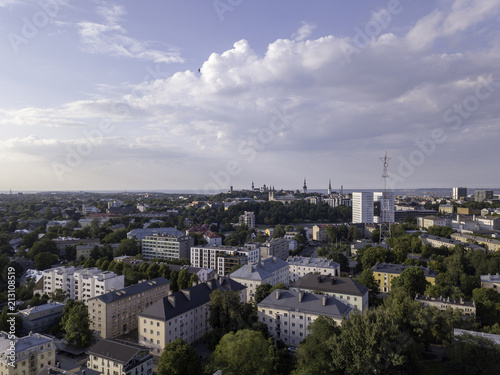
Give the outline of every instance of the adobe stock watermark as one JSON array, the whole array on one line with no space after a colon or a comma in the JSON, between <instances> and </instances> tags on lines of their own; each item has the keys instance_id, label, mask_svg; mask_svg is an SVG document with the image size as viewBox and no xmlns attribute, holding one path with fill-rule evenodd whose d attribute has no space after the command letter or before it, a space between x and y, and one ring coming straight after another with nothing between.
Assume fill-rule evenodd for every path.
<instances>
[{"instance_id":1,"label":"adobe stock watermark","mask_svg":"<svg viewBox=\"0 0 500 375\"><path fill-rule=\"evenodd\" d=\"M50 20L56 18L61 7L65 2L61 0L43 0L38 2L39 10L30 17L21 17L21 26L20 33L10 32L6 35L12 48L16 54L20 52L20 46L28 44L30 40L36 37L41 29L45 27L49 24Z\"/></svg>"},{"instance_id":2,"label":"adobe stock watermark","mask_svg":"<svg viewBox=\"0 0 500 375\"><path fill-rule=\"evenodd\" d=\"M228 12L231 12L244 1L242 0L214 0L212 3L213 7L219 18L221 22L224 21L224 14Z\"/></svg>"},{"instance_id":3,"label":"adobe stock watermark","mask_svg":"<svg viewBox=\"0 0 500 375\"><path fill-rule=\"evenodd\" d=\"M245 161L250 162L254 161L258 153L264 151L269 144L275 139L276 135L284 131L291 122L290 118L286 115L285 111L281 112L278 110L274 109L270 112L271 116L268 126L260 129L255 136L249 136L246 140L241 142L237 149L237 153L244 158ZM230 159L226 164L224 169L217 172L209 172L209 176L212 181L204 185L204 194L214 194L231 185L231 178L236 176L242 173L243 168L238 160Z\"/></svg>"},{"instance_id":4,"label":"adobe stock watermark","mask_svg":"<svg viewBox=\"0 0 500 375\"><path fill-rule=\"evenodd\" d=\"M377 12L372 11L372 18L361 28L357 26L354 28L355 34L352 40L354 45L348 44L341 44L341 49L347 62L350 63L352 54L358 54L369 45L372 39L377 38L381 35L383 31L391 22L393 16L399 14L404 10L400 0L389 0L385 8Z\"/></svg>"},{"instance_id":5,"label":"adobe stock watermark","mask_svg":"<svg viewBox=\"0 0 500 375\"><path fill-rule=\"evenodd\" d=\"M423 165L427 158L431 157L437 149L437 146L446 142L448 138L447 130L443 128L436 128L431 131L430 137L422 140L418 139L415 140L416 148L409 153L408 157L398 156L399 164L397 168L397 173L388 172L389 178L388 182L390 188L394 188L401 183L414 174L417 168ZM479 109L482 101L489 99L494 92L500 87L500 81L494 80L491 73L487 78L480 77L479 81L479 85L475 88L474 93L467 96L462 101L456 102L449 108L443 112L442 117L444 123L452 125L451 130L456 131L460 130L465 120L470 118L472 114Z\"/></svg>"}]
</instances>

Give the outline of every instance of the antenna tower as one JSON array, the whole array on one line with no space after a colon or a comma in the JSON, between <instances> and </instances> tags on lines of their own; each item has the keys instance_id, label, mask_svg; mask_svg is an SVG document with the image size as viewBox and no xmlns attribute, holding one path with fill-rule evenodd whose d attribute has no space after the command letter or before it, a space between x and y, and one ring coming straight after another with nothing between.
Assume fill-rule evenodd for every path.
<instances>
[{"instance_id":1,"label":"antenna tower","mask_svg":"<svg viewBox=\"0 0 500 375\"><path fill-rule=\"evenodd\" d=\"M380 243L385 244L387 238L391 237L391 232L390 225L392 220L391 215L391 211L390 206L391 196L387 180L389 176L388 173L388 163L391 158L387 157L387 153L385 150L384 157L379 158L383 163L383 172L382 177L384 182L384 186L382 194L382 198L380 204L381 221L380 226Z\"/></svg>"}]
</instances>

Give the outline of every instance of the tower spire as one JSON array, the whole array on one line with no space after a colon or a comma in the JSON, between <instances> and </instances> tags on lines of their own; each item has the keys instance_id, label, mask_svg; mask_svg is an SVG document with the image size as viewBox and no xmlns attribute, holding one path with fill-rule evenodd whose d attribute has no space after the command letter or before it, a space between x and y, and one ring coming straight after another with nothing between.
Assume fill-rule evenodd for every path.
<instances>
[{"instance_id":1,"label":"tower spire","mask_svg":"<svg viewBox=\"0 0 500 375\"><path fill-rule=\"evenodd\" d=\"M388 187L387 178L389 177L388 172L388 163L391 158L387 157L387 153L385 150L384 157L379 158L383 163L383 170L382 177L384 182L384 186L381 199L381 204L380 211L381 215L380 226L380 243L386 243L386 239L391 236L391 230L390 226L393 218L391 218L391 195L390 191Z\"/></svg>"},{"instance_id":2,"label":"tower spire","mask_svg":"<svg viewBox=\"0 0 500 375\"><path fill-rule=\"evenodd\" d=\"M303 192L304 194L308 192L307 191L306 178L304 178Z\"/></svg>"}]
</instances>

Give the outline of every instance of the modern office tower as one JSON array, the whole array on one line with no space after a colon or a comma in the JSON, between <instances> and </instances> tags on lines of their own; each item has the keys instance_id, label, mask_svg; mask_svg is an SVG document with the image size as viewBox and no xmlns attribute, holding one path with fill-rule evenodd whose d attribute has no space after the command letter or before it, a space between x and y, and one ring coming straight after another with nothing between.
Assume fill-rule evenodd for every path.
<instances>
[{"instance_id":1,"label":"modern office tower","mask_svg":"<svg viewBox=\"0 0 500 375\"><path fill-rule=\"evenodd\" d=\"M452 192L452 199L455 200L465 199L467 196L467 188L465 187L453 187Z\"/></svg>"},{"instance_id":2,"label":"modern office tower","mask_svg":"<svg viewBox=\"0 0 500 375\"><path fill-rule=\"evenodd\" d=\"M352 223L374 223L374 196L372 192L352 192Z\"/></svg>"},{"instance_id":3,"label":"modern office tower","mask_svg":"<svg viewBox=\"0 0 500 375\"><path fill-rule=\"evenodd\" d=\"M482 202L488 200L492 200L493 198L493 190L476 190L474 194L475 201L480 202Z\"/></svg>"}]
</instances>

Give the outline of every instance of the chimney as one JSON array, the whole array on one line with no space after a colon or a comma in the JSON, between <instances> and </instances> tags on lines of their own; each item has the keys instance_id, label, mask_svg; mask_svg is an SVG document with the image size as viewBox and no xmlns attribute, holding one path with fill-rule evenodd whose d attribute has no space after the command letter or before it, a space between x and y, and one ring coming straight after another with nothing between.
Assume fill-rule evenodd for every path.
<instances>
[{"instance_id":1,"label":"chimney","mask_svg":"<svg viewBox=\"0 0 500 375\"><path fill-rule=\"evenodd\" d=\"M326 306L327 300L328 296L327 298L327 295L323 295L322 302L323 306Z\"/></svg>"},{"instance_id":2,"label":"chimney","mask_svg":"<svg viewBox=\"0 0 500 375\"><path fill-rule=\"evenodd\" d=\"M318 275L317 279L319 284L320 282L321 284L322 279L321 281L321 275Z\"/></svg>"},{"instance_id":3,"label":"chimney","mask_svg":"<svg viewBox=\"0 0 500 375\"><path fill-rule=\"evenodd\" d=\"M276 291L276 299L279 300L280 295L280 291L278 288Z\"/></svg>"},{"instance_id":4,"label":"chimney","mask_svg":"<svg viewBox=\"0 0 500 375\"><path fill-rule=\"evenodd\" d=\"M299 301L299 303L301 303L304 295L304 292L303 291L299 291L298 297Z\"/></svg>"}]
</instances>

